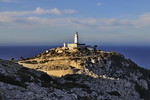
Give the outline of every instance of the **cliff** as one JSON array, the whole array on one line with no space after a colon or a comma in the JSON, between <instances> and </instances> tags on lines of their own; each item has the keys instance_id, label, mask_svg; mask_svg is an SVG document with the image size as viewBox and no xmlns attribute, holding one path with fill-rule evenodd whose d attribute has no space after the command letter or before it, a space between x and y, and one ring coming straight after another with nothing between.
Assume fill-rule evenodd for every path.
<instances>
[{"instance_id":1,"label":"cliff","mask_svg":"<svg viewBox=\"0 0 150 100\"><path fill-rule=\"evenodd\" d=\"M82 49L78 48L74 49L65 48L56 48L48 50L34 57L18 61L19 64L8 61L0 60L0 72L1 76L0 81L0 99L4 100L7 99L20 99L24 100L28 99L29 100L38 99L61 100L150 100L150 71L146 69L141 68L129 59L127 59L122 55L115 52L107 52L98 50L96 51L92 51L88 49Z\"/></svg>"}]
</instances>

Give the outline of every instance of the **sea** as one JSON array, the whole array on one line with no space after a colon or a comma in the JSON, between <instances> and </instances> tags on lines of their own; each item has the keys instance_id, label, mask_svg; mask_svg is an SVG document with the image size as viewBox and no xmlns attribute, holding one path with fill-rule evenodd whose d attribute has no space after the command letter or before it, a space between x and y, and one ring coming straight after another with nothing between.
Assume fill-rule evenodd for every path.
<instances>
[{"instance_id":1,"label":"sea","mask_svg":"<svg viewBox=\"0 0 150 100\"><path fill-rule=\"evenodd\" d=\"M150 46L98 46L97 50L110 51L114 51L123 55L128 59L130 59L136 63L138 65L144 68L149 69L150 69ZM19 57L22 57L27 58L32 57L49 49L54 48L59 46L0 46L0 59L8 60L12 58L15 58L13 59L18 60Z\"/></svg>"}]
</instances>

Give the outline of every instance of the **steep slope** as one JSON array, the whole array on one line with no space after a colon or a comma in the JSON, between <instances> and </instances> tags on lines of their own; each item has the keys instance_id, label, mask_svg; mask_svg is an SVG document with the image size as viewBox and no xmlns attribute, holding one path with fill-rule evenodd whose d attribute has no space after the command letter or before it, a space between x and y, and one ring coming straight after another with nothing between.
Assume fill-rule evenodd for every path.
<instances>
[{"instance_id":1,"label":"steep slope","mask_svg":"<svg viewBox=\"0 0 150 100\"><path fill-rule=\"evenodd\" d=\"M81 74L96 78L101 80L101 78L104 79L111 81L115 81L122 82L122 86L126 84L130 84L134 85L130 87L132 89L134 86L135 91L139 92L139 97L147 99L147 96L150 95L150 90L149 92L150 84L150 74L149 70L146 70L137 66L136 64L129 59L125 59L124 56L119 54L115 52L110 52L98 51L92 51L88 49L82 49L78 48L74 49L65 48L61 47L62 48L57 48L51 49L32 58L27 60L20 61L20 64L22 64L27 67L46 72L47 74L55 76L63 76L69 74L77 74L75 75ZM127 94L130 95L133 93L133 89L131 94ZM128 89L130 88L125 87L123 87ZM124 90L126 89L122 89L122 91ZM148 99L150 98L149 96Z\"/></svg>"},{"instance_id":2,"label":"steep slope","mask_svg":"<svg viewBox=\"0 0 150 100\"><path fill-rule=\"evenodd\" d=\"M22 60L17 63L24 65L21 66L15 63L7 61L0 60L0 72L1 76L0 81L0 98L5 99L20 99L24 100L29 99L29 100L38 99L61 100L150 100L150 71L139 67L135 63L128 59L125 59L124 56L114 52L94 51L87 49L82 49L78 48L74 49L62 48L56 48L48 50L34 57Z\"/></svg>"}]
</instances>

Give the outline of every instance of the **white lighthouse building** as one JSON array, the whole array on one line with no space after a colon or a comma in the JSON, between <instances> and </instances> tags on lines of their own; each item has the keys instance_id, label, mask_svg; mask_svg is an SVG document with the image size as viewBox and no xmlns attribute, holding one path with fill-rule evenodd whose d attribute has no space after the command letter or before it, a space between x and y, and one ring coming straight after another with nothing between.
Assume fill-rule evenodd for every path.
<instances>
[{"instance_id":1,"label":"white lighthouse building","mask_svg":"<svg viewBox=\"0 0 150 100\"><path fill-rule=\"evenodd\" d=\"M68 44L64 43L64 47L67 48L71 49L78 48L85 49L83 48L88 48L90 50L95 50L97 46L96 45L94 46L90 46L85 44L81 44L79 41L79 36L78 32L75 32L74 37L74 43L70 43Z\"/></svg>"},{"instance_id":2,"label":"white lighthouse building","mask_svg":"<svg viewBox=\"0 0 150 100\"><path fill-rule=\"evenodd\" d=\"M78 44L79 43L78 32L75 32L74 41L75 44Z\"/></svg>"},{"instance_id":3,"label":"white lighthouse building","mask_svg":"<svg viewBox=\"0 0 150 100\"><path fill-rule=\"evenodd\" d=\"M84 44L79 43L79 37L78 32L75 32L74 37L74 43L70 43L68 44L64 43L64 47L73 48L79 47L80 48L85 48L87 46Z\"/></svg>"}]
</instances>

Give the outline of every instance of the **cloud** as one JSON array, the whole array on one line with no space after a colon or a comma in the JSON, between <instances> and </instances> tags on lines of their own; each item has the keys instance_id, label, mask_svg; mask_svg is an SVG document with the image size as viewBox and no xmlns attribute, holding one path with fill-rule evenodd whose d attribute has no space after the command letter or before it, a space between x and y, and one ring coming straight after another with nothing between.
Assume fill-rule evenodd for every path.
<instances>
[{"instance_id":1,"label":"cloud","mask_svg":"<svg viewBox=\"0 0 150 100\"><path fill-rule=\"evenodd\" d=\"M2 23L6 23L4 22L9 23L10 21L10 23L14 22L18 22L19 19L19 23L21 19L23 21L21 22L25 22L23 20L27 19L27 17L36 16L40 15L53 14L57 15L68 14L72 14L76 13L76 10L70 9L60 10L56 8L50 9L43 9L39 7L34 10L32 11L10 11L0 12L0 22Z\"/></svg>"},{"instance_id":2,"label":"cloud","mask_svg":"<svg viewBox=\"0 0 150 100\"><path fill-rule=\"evenodd\" d=\"M13 22L13 19L9 16L0 16L0 22L8 23L9 22Z\"/></svg>"},{"instance_id":3,"label":"cloud","mask_svg":"<svg viewBox=\"0 0 150 100\"><path fill-rule=\"evenodd\" d=\"M59 15L63 13L62 12L56 8L48 10L45 10L39 7L34 10L36 11L33 11L33 13L38 14L46 14L51 13Z\"/></svg>"},{"instance_id":4,"label":"cloud","mask_svg":"<svg viewBox=\"0 0 150 100\"><path fill-rule=\"evenodd\" d=\"M48 13L48 11L43 9L39 7L37 8L36 8L34 12L38 14L43 14Z\"/></svg>"},{"instance_id":5,"label":"cloud","mask_svg":"<svg viewBox=\"0 0 150 100\"><path fill-rule=\"evenodd\" d=\"M7 11L8 12L0 12L0 16L21 16L33 14L35 13L32 11L15 11L11 12Z\"/></svg>"},{"instance_id":6,"label":"cloud","mask_svg":"<svg viewBox=\"0 0 150 100\"><path fill-rule=\"evenodd\" d=\"M70 23L74 25L76 26L74 27L83 28L87 28L85 27L89 28L92 28L97 26L97 22L98 22L96 18L92 18L82 19L77 19L73 18L69 20Z\"/></svg>"},{"instance_id":7,"label":"cloud","mask_svg":"<svg viewBox=\"0 0 150 100\"><path fill-rule=\"evenodd\" d=\"M107 18L103 20L104 24L111 25L115 23L116 23L116 19L114 18Z\"/></svg>"},{"instance_id":8,"label":"cloud","mask_svg":"<svg viewBox=\"0 0 150 100\"><path fill-rule=\"evenodd\" d=\"M15 11L16 12L0 12L0 23L1 29L5 29L3 27L7 28L16 29L16 30L21 29L24 31L26 29L32 29L31 33L35 33L35 34L39 31L40 34L45 32L56 33L62 32L63 33L70 31L71 32L75 30L82 32L88 35L84 36L89 39L87 40L94 39L91 41L99 41L102 43L103 41L107 41L110 43L120 43L120 42L124 43L128 43L130 44L131 42L136 44L138 42L135 40L142 41L149 41L148 39L147 33L149 32L150 22L150 13L145 13L138 16L134 19L126 19L125 17L121 18L115 17L117 18L93 18L95 17L88 18L84 18L68 17L64 16L54 17L49 17L39 16L37 15L50 14L54 14L58 15L65 14L71 14L76 12L72 11L68 9L69 10L60 10L56 8L46 10L39 7L32 11L23 11L19 12ZM147 29L147 31L144 30ZM62 30L61 32L59 31Z\"/></svg>"},{"instance_id":9,"label":"cloud","mask_svg":"<svg viewBox=\"0 0 150 100\"><path fill-rule=\"evenodd\" d=\"M137 28L138 29L150 26L150 13L145 13L141 15L140 14L137 18L130 20L132 19L126 19L125 17L121 18L83 18L76 18L72 17L70 18L63 16L58 17L60 18L47 18L43 16L39 16L39 15L52 14L58 15L67 14L73 14L77 12L76 10L70 9L60 10L56 8L50 9L43 9L39 7L38 6L35 10L31 11L22 11L4 12L0 12L0 23L14 23L19 25L20 24L32 24L36 26L43 27L43 26L47 27L48 26L54 26L69 27L67 28L71 27L88 30L106 31L123 30L132 29Z\"/></svg>"},{"instance_id":10,"label":"cloud","mask_svg":"<svg viewBox=\"0 0 150 100\"><path fill-rule=\"evenodd\" d=\"M71 14L73 14L77 12L76 10L68 9L69 10L64 10L64 13Z\"/></svg>"},{"instance_id":11,"label":"cloud","mask_svg":"<svg viewBox=\"0 0 150 100\"><path fill-rule=\"evenodd\" d=\"M36 25L42 26L46 26L50 27L51 26L56 27L54 26L58 27L56 26L62 26L66 27L67 26L68 27L74 23L71 23L71 20L75 19L73 18L46 18L31 16L31 17L27 17L26 20L27 21L31 23L36 23Z\"/></svg>"},{"instance_id":12,"label":"cloud","mask_svg":"<svg viewBox=\"0 0 150 100\"><path fill-rule=\"evenodd\" d=\"M56 8L49 10L49 13L53 13L59 15L63 13L64 12L62 12Z\"/></svg>"},{"instance_id":13,"label":"cloud","mask_svg":"<svg viewBox=\"0 0 150 100\"><path fill-rule=\"evenodd\" d=\"M51 9L49 10L45 10L39 7L35 9L37 10L33 11L38 14L43 14L52 13L57 15L66 14L73 14L77 12L77 11L72 9L60 10L56 8Z\"/></svg>"},{"instance_id":14,"label":"cloud","mask_svg":"<svg viewBox=\"0 0 150 100\"><path fill-rule=\"evenodd\" d=\"M72 9L62 10L56 9L58 8L48 9L50 10L43 9L39 7L34 10L32 11L13 11L9 12L9 11L4 12L0 12L0 16L18 16L31 15L35 15L50 14L54 14L58 15L65 14L72 14L76 13L76 11Z\"/></svg>"},{"instance_id":15,"label":"cloud","mask_svg":"<svg viewBox=\"0 0 150 100\"><path fill-rule=\"evenodd\" d=\"M135 27L140 28L141 27L150 26L150 13L149 12L147 13L142 14L144 15L139 16L138 20L134 21L133 20L133 25L135 25Z\"/></svg>"},{"instance_id":16,"label":"cloud","mask_svg":"<svg viewBox=\"0 0 150 100\"><path fill-rule=\"evenodd\" d=\"M102 6L104 4L100 2L96 4L98 5L96 6Z\"/></svg>"}]
</instances>

